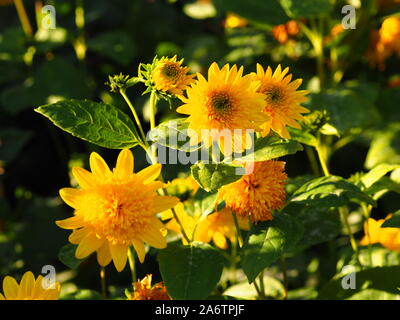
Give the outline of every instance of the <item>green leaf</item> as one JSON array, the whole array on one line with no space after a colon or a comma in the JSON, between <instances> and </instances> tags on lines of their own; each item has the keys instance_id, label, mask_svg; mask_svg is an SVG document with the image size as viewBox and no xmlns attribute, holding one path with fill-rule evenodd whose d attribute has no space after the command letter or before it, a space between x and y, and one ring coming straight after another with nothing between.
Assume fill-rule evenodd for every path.
<instances>
[{"instance_id":1,"label":"green leaf","mask_svg":"<svg viewBox=\"0 0 400 320\"><path fill-rule=\"evenodd\" d=\"M318 295L317 299L335 299L339 300L348 299L380 299L384 297L387 299L398 299L400 296L399 286L400 280L400 266L383 266L385 267L380 267L359 271L355 274L356 280L356 289L343 289L342 284L343 274L337 275L322 288Z\"/></svg>"},{"instance_id":2,"label":"green leaf","mask_svg":"<svg viewBox=\"0 0 400 320\"><path fill-rule=\"evenodd\" d=\"M236 13L238 15L259 25L269 27L287 22L289 19L281 6L277 0L264 1L254 0L215 0L214 3L216 5L217 9Z\"/></svg>"},{"instance_id":3,"label":"green leaf","mask_svg":"<svg viewBox=\"0 0 400 320\"><path fill-rule=\"evenodd\" d=\"M114 149L132 148L138 144L137 133L134 124L128 116L117 108L111 105L84 100L79 100L71 99L38 107L34 110L50 119L56 126L77 137L102 147Z\"/></svg>"},{"instance_id":4,"label":"green leaf","mask_svg":"<svg viewBox=\"0 0 400 320\"><path fill-rule=\"evenodd\" d=\"M78 259L75 257L75 253L77 246L78 245L68 244L63 247L59 250L58 256L59 260L65 265L70 268L73 269L77 268L84 259Z\"/></svg>"},{"instance_id":5,"label":"green leaf","mask_svg":"<svg viewBox=\"0 0 400 320\"><path fill-rule=\"evenodd\" d=\"M288 200L291 202L302 203L307 205L320 206L325 208L330 207L340 207L345 205L352 201L356 200L376 206L376 202L370 197L364 193L355 185L341 177L337 176L329 176L327 177L322 177L309 181L293 193L292 197Z\"/></svg>"},{"instance_id":6,"label":"green leaf","mask_svg":"<svg viewBox=\"0 0 400 320\"><path fill-rule=\"evenodd\" d=\"M400 228L400 210L398 210L398 211L394 213L392 217L384 222L382 225L383 228Z\"/></svg>"},{"instance_id":7,"label":"green leaf","mask_svg":"<svg viewBox=\"0 0 400 320\"><path fill-rule=\"evenodd\" d=\"M129 64L136 55L136 48L132 39L129 34L123 31L109 31L101 34L89 40L87 45L89 49L94 51L103 56L110 58L124 66Z\"/></svg>"},{"instance_id":8,"label":"green leaf","mask_svg":"<svg viewBox=\"0 0 400 320\"><path fill-rule=\"evenodd\" d=\"M279 0L282 6L288 16L294 19L302 18L306 18L318 16L325 14L327 14L331 12L333 8L333 3L329 0Z\"/></svg>"},{"instance_id":9,"label":"green leaf","mask_svg":"<svg viewBox=\"0 0 400 320\"><path fill-rule=\"evenodd\" d=\"M400 165L380 164L379 164L367 173L361 178L361 181L365 187L365 188L369 188L370 187L388 173L398 168L400 168Z\"/></svg>"},{"instance_id":10,"label":"green leaf","mask_svg":"<svg viewBox=\"0 0 400 320\"><path fill-rule=\"evenodd\" d=\"M287 129L291 136L291 139L295 140L301 143L314 147L316 147L318 142L315 136L314 136L310 133L306 131L290 127L287 127Z\"/></svg>"},{"instance_id":11,"label":"green leaf","mask_svg":"<svg viewBox=\"0 0 400 320\"><path fill-rule=\"evenodd\" d=\"M150 132L150 136L151 140L163 146L182 151L187 152L191 152L199 149L200 145L195 146L191 146L189 142L190 139L187 133L188 128L189 124L183 117L179 119L175 119L162 123Z\"/></svg>"},{"instance_id":12,"label":"green leaf","mask_svg":"<svg viewBox=\"0 0 400 320\"><path fill-rule=\"evenodd\" d=\"M211 213L215 210L217 199L217 193L209 193L202 189L199 189L193 199L195 201L195 205L200 209L201 213L205 216Z\"/></svg>"},{"instance_id":13,"label":"green leaf","mask_svg":"<svg viewBox=\"0 0 400 320\"><path fill-rule=\"evenodd\" d=\"M191 172L194 179L199 183L200 187L209 192L217 191L222 186L236 181L241 178L244 173L244 169L242 166L230 164L220 163L214 163L206 164L201 162L196 164L191 167Z\"/></svg>"},{"instance_id":14,"label":"green leaf","mask_svg":"<svg viewBox=\"0 0 400 320\"><path fill-rule=\"evenodd\" d=\"M394 191L392 192L400 193L400 183L394 182L391 178L384 176L370 187L364 191L367 194L374 197L375 201L376 200L384 194L389 191Z\"/></svg>"},{"instance_id":15,"label":"green leaf","mask_svg":"<svg viewBox=\"0 0 400 320\"><path fill-rule=\"evenodd\" d=\"M266 223L260 223L252 228L246 241L242 249L242 267L250 283L253 282L259 273L278 259L286 252L292 250L301 237L303 232L301 224L292 216L281 213L275 215L273 220Z\"/></svg>"},{"instance_id":16,"label":"green leaf","mask_svg":"<svg viewBox=\"0 0 400 320\"><path fill-rule=\"evenodd\" d=\"M303 147L297 142L289 139L289 141L266 136L266 137L257 139L254 144L254 152L238 158L235 157L235 160L246 162L249 161L253 162L270 160L284 156L289 154L293 154L298 151L302 151Z\"/></svg>"},{"instance_id":17,"label":"green leaf","mask_svg":"<svg viewBox=\"0 0 400 320\"><path fill-rule=\"evenodd\" d=\"M159 251L158 258L162 278L166 286L168 292L173 299L182 300L201 300L206 298L216 286L221 276L224 264L223 258L216 249L207 244L198 242L194 242L189 246L184 246L178 243L169 244L167 248Z\"/></svg>"}]
</instances>

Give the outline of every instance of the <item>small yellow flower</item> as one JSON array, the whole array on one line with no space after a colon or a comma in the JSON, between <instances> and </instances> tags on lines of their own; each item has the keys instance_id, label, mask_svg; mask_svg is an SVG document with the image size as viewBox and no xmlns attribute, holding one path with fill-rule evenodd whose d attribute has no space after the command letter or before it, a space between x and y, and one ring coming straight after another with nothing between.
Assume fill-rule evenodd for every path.
<instances>
[{"instance_id":1,"label":"small yellow flower","mask_svg":"<svg viewBox=\"0 0 400 320\"><path fill-rule=\"evenodd\" d=\"M237 231L231 209L225 208L220 211L213 213L209 215L204 219L199 222L195 232L194 240L208 243L212 240L217 247L221 249L225 249L228 247L227 238L232 244L235 240ZM247 219L240 218L238 221L240 229L249 230L249 225Z\"/></svg>"},{"instance_id":2,"label":"small yellow flower","mask_svg":"<svg viewBox=\"0 0 400 320\"><path fill-rule=\"evenodd\" d=\"M365 236L360 243L362 245L374 244L378 243L392 251L400 252L400 228L381 228L382 224L387 220L391 218L391 214L384 219L376 220L370 218L365 222L364 227Z\"/></svg>"},{"instance_id":3,"label":"small yellow flower","mask_svg":"<svg viewBox=\"0 0 400 320\"><path fill-rule=\"evenodd\" d=\"M160 175L161 165L157 164L148 167L137 173L133 173L134 161L132 153L127 148L119 153L115 169L111 171L104 160L96 153L90 154L90 165L92 172L78 167L73 168L72 173L82 189L65 188L60 190L60 196L68 205L75 209L74 216L70 218L56 222L59 227L74 230L69 238L70 242L78 245L75 255L79 259L85 258L96 251L98 263L102 266L106 266L113 260L115 266L118 271L122 271L126 265L128 249L132 244L136 251L140 262L144 262L145 252L144 242L156 248L166 248L166 241L161 232L164 227L155 215L174 206L178 202L178 198L167 196L158 196L156 191L164 185L159 181L153 181Z\"/></svg>"},{"instance_id":4,"label":"small yellow flower","mask_svg":"<svg viewBox=\"0 0 400 320\"><path fill-rule=\"evenodd\" d=\"M228 13L226 18L224 22L224 27L228 29L241 28L245 27L248 23L247 20L241 17L236 14L232 13Z\"/></svg>"},{"instance_id":5,"label":"small yellow flower","mask_svg":"<svg viewBox=\"0 0 400 320\"><path fill-rule=\"evenodd\" d=\"M261 111L263 110L265 95L257 91L259 83L252 81L251 75L247 75L243 76L243 66L238 70L235 64L231 69L227 63L221 70L216 63L213 63L208 70L208 81L201 74L197 74L197 80L186 90L187 98L182 96L181 100L186 103L178 108L177 112L189 115L187 121L190 123L188 133L191 145L196 145L202 141L207 148L214 142L218 143L221 150L225 154L229 154L233 151L240 152L251 146L251 135L246 130L261 131L260 127L269 117Z\"/></svg>"},{"instance_id":6,"label":"small yellow flower","mask_svg":"<svg viewBox=\"0 0 400 320\"><path fill-rule=\"evenodd\" d=\"M400 18L398 17L391 17L384 20L381 27L379 31L380 38L383 43L393 50L398 52L399 49L400 51Z\"/></svg>"},{"instance_id":7,"label":"small yellow flower","mask_svg":"<svg viewBox=\"0 0 400 320\"><path fill-rule=\"evenodd\" d=\"M0 300L58 300L60 293L61 287L59 282L56 282L53 287L45 288L43 284L43 276L39 275L36 280L32 272L28 271L23 276L19 285L13 277L7 276L3 279L3 289L4 295L0 293Z\"/></svg>"},{"instance_id":8,"label":"small yellow flower","mask_svg":"<svg viewBox=\"0 0 400 320\"><path fill-rule=\"evenodd\" d=\"M284 138L289 139L290 135L285 126L289 126L300 129L301 127L296 120L303 120L302 113L306 113L310 111L299 104L308 100L305 96L308 92L307 90L297 90L302 83L302 79L297 79L291 82L292 76L291 74L287 75L289 68L286 68L282 71L280 64L275 71L274 73L269 66L265 72L260 64L257 64L257 74L253 73L254 80L261 82L258 92L265 94L264 111L269 117L269 120L263 124L263 136L268 135L271 129Z\"/></svg>"},{"instance_id":9,"label":"small yellow flower","mask_svg":"<svg viewBox=\"0 0 400 320\"><path fill-rule=\"evenodd\" d=\"M164 57L159 60L156 64L155 68L152 72L152 78L154 85L157 90L178 96L182 95L183 92L193 80L194 75L187 74L189 70L189 67L182 67L183 60L177 61L177 55L171 58Z\"/></svg>"},{"instance_id":10,"label":"small yellow flower","mask_svg":"<svg viewBox=\"0 0 400 320\"><path fill-rule=\"evenodd\" d=\"M171 300L169 296L165 287L162 282L156 284L152 286L152 275L148 274L142 279L133 284L134 290L133 294L130 296L129 300Z\"/></svg>"},{"instance_id":11,"label":"small yellow flower","mask_svg":"<svg viewBox=\"0 0 400 320\"><path fill-rule=\"evenodd\" d=\"M230 184L222 186L218 192L218 198L224 200L227 207L232 209L238 216L245 217L249 217L253 222L269 220L273 219L272 210L280 209L283 206L286 195L284 186L287 176L284 170L285 162L281 161L274 161L270 160L261 162L247 163L245 168L249 173L253 165L252 173L244 175L238 180Z\"/></svg>"},{"instance_id":12,"label":"small yellow flower","mask_svg":"<svg viewBox=\"0 0 400 320\"><path fill-rule=\"evenodd\" d=\"M194 196L198 190L199 188L199 184L195 181L191 175L188 175L190 176L180 178L176 178L166 184L166 189L169 195L177 196L181 196L185 195Z\"/></svg>"}]
</instances>

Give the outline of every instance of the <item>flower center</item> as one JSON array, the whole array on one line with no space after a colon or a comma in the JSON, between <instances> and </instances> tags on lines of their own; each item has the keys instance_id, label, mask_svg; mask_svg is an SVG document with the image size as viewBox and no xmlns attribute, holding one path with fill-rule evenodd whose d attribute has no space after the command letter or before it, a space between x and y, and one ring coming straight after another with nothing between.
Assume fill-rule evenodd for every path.
<instances>
[{"instance_id":1,"label":"flower center","mask_svg":"<svg viewBox=\"0 0 400 320\"><path fill-rule=\"evenodd\" d=\"M172 80L176 80L179 76L180 75L180 71L179 66L178 66L175 64L167 64L163 67L162 72L162 74L168 78Z\"/></svg>"},{"instance_id":2,"label":"flower center","mask_svg":"<svg viewBox=\"0 0 400 320\"><path fill-rule=\"evenodd\" d=\"M270 86L264 90L264 94L268 97L266 99L269 106L275 107L282 103L282 102L284 98L284 93L282 89L280 87L276 86Z\"/></svg>"}]
</instances>

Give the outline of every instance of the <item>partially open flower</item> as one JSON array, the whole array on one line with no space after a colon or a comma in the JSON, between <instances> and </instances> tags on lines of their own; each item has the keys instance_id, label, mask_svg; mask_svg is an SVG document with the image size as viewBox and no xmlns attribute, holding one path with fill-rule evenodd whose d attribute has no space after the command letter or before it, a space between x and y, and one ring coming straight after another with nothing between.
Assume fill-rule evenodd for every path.
<instances>
[{"instance_id":1,"label":"partially open flower","mask_svg":"<svg viewBox=\"0 0 400 320\"><path fill-rule=\"evenodd\" d=\"M152 275L148 274L142 279L133 284L134 291L129 298L129 300L172 300L169 296L165 287L162 282L152 285Z\"/></svg>"}]
</instances>

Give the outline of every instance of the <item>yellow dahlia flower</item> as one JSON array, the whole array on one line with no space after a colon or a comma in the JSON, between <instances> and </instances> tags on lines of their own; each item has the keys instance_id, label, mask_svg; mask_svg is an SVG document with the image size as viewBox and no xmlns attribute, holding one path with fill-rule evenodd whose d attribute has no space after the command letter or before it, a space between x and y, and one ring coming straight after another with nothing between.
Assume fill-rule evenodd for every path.
<instances>
[{"instance_id":1,"label":"yellow dahlia flower","mask_svg":"<svg viewBox=\"0 0 400 320\"><path fill-rule=\"evenodd\" d=\"M194 240L208 243L212 240L217 247L221 249L225 249L228 247L227 238L231 243L235 241L237 231L231 209L227 208L222 209L222 210L209 215L204 219L199 222L195 232ZM240 229L249 230L249 225L247 219L238 219Z\"/></svg>"},{"instance_id":2,"label":"yellow dahlia flower","mask_svg":"<svg viewBox=\"0 0 400 320\"><path fill-rule=\"evenodd\" d=\"M385 219L375 220L370 218L365 222L364 227L365 236L360 243L361 245L365 245L379 243L386 248L393 251L400 252L400 228L381 228L382 224L387 220L391 218L392 215L388 215Z\"/></svg>"},{"instance_id":3,"label":"yellow dahlia flower","mask_svg":"<svg viewBox=\"0 0 400 320\"><path fill-rule=\"evenodd\" d=\"M284 170L285 162L281 161L274 161L270 160L261 162L247 163L246 168L247 172L251 172L251 166L254 166L251 173L244 175L238 180L230 184L225 185L218 190L218 198L224 200L227 207L232 209L238 216L249 217L253 222L269 220L273 219L272 210L280 209L283 206L286 195L284 186L287 176Z\"/></svg>"},{"instance_id":4,"label":"yellow dahlia flower","mask_svg":"<svg viewBox=\"0 0 400 320\"><path fill-rule=\"evenodd\" d=\"M165 287L162 282L156 284L152 286L152 275L150 274L133 284L134 288L134 292L130 296L129 300L171 300L169 296Z\"/></svg>"},{"instance_id":5,"label":"yellow dahlia flower","mask_svg":"<svg viewBox=\"0 0 400 320\"><path fill-rule=\"evenodd\" d=\"M183 91L188 87L188 85L194 81L193 78L196 75L188 75L189 67L182 67L183 59L178 62L176 54L173 58L169 58L165 57L161 58L156 64L155 68L152 72L152 78L154 85L157 90L161 91L178 96L182 95Z\"/></svg>"},{"instance_id":6,"label":"yellow dahlia flower","mask_svg":"<svg viewBox=\"0 0 400 320\"><path fill-rule=\"evenodd\" d=\"M263 124L263 136L268 135L271 129L277 133L283 138L290 139L290 135L285 126L289 126L300 129L301 127L296 120L302 120L304 117L300 114L309 112L310 111L299 104L307 100L308 99L304 96L309 92L305 90L297 90L302 83L302 79L297 79L291 82L292 76L291 74L287 75L289 68L286 68L282 71L280 64L274 72L269 66L265 72L260 64L257 64L257 74L253 73L254 80L262 82L257 92L264 93L266 96L264 106L264 112L269 115L269 120Z\"/></svg>"},{"instance_id":7,"label":"yellow dahlia flower","mask_svg":"<svg viewBox=\"0 0 400 320\"><path fill-rule=\"evenodd\" d=\"M196 145L202 141L208 148L213 142L217 142L222 152L228 155L232 152L241 152L246 148L251 147L251 136L246 130L250 130L261 131L260 127L269 117L262 112L264 105L265 94L257 92L260 83L252 81L252 77L248 75L243 76L243 66L238 70L235 64L231 69L227 63L221 70L216 63L213 63L208 70L208 81L201 74L197 74L197 79L186 91L188 97L180 97L185 104L178 108L177 112L189 115L187 121L190 123L188 133L191 145Z\"/></svg>"},{"instance_id":8,"label":"yellow dahlia flower","mask_svg":"<svg viewBox=\"0 0 400 320\"><path fill-rule=\"evenodd\" d=\"M32 272L28 271L23 276L19 285L13 277L7 276L3 279L3 291L4 295L0 293L0 300L58 300L60 293L61 286L59 282L56 282L53 287L45 288L42 282L44 278L40 274L36 280Z\"/></svg>"},{"instance_id":9,"label":"yellow dahlia flower","mask_svg":"<svg viewBox=\"0 0 400 320\"><path fill-rule=\"evenodd\" d=\"M75 209L74 216L70 218L56 222L59 227L74 230L69 238L70 242L78 245L75 255L79 259L85 258L96 251L98 263L102 266L106 266L113 260L115 266L118 271L122 271L126 265L128 249L131 244L137 253L140 262L144 262L145 252L144 242L156 248L166 248L166 241L161 232L164 227L155 215L174 206L178 202L178 198L167 196L158 196L156 190L163 186L162 182L154 181L160 174L161 164L152 165L137 173L133 173L134 165L134 159L130 150L124 149L119 154L115 169L111 171L104 160L96 153L90 154L90 165L92 172L78 167L73 168L72 173L82 189L65 188L60 190L60 196L68 205Z\"/></svg>"}]
</instances>

